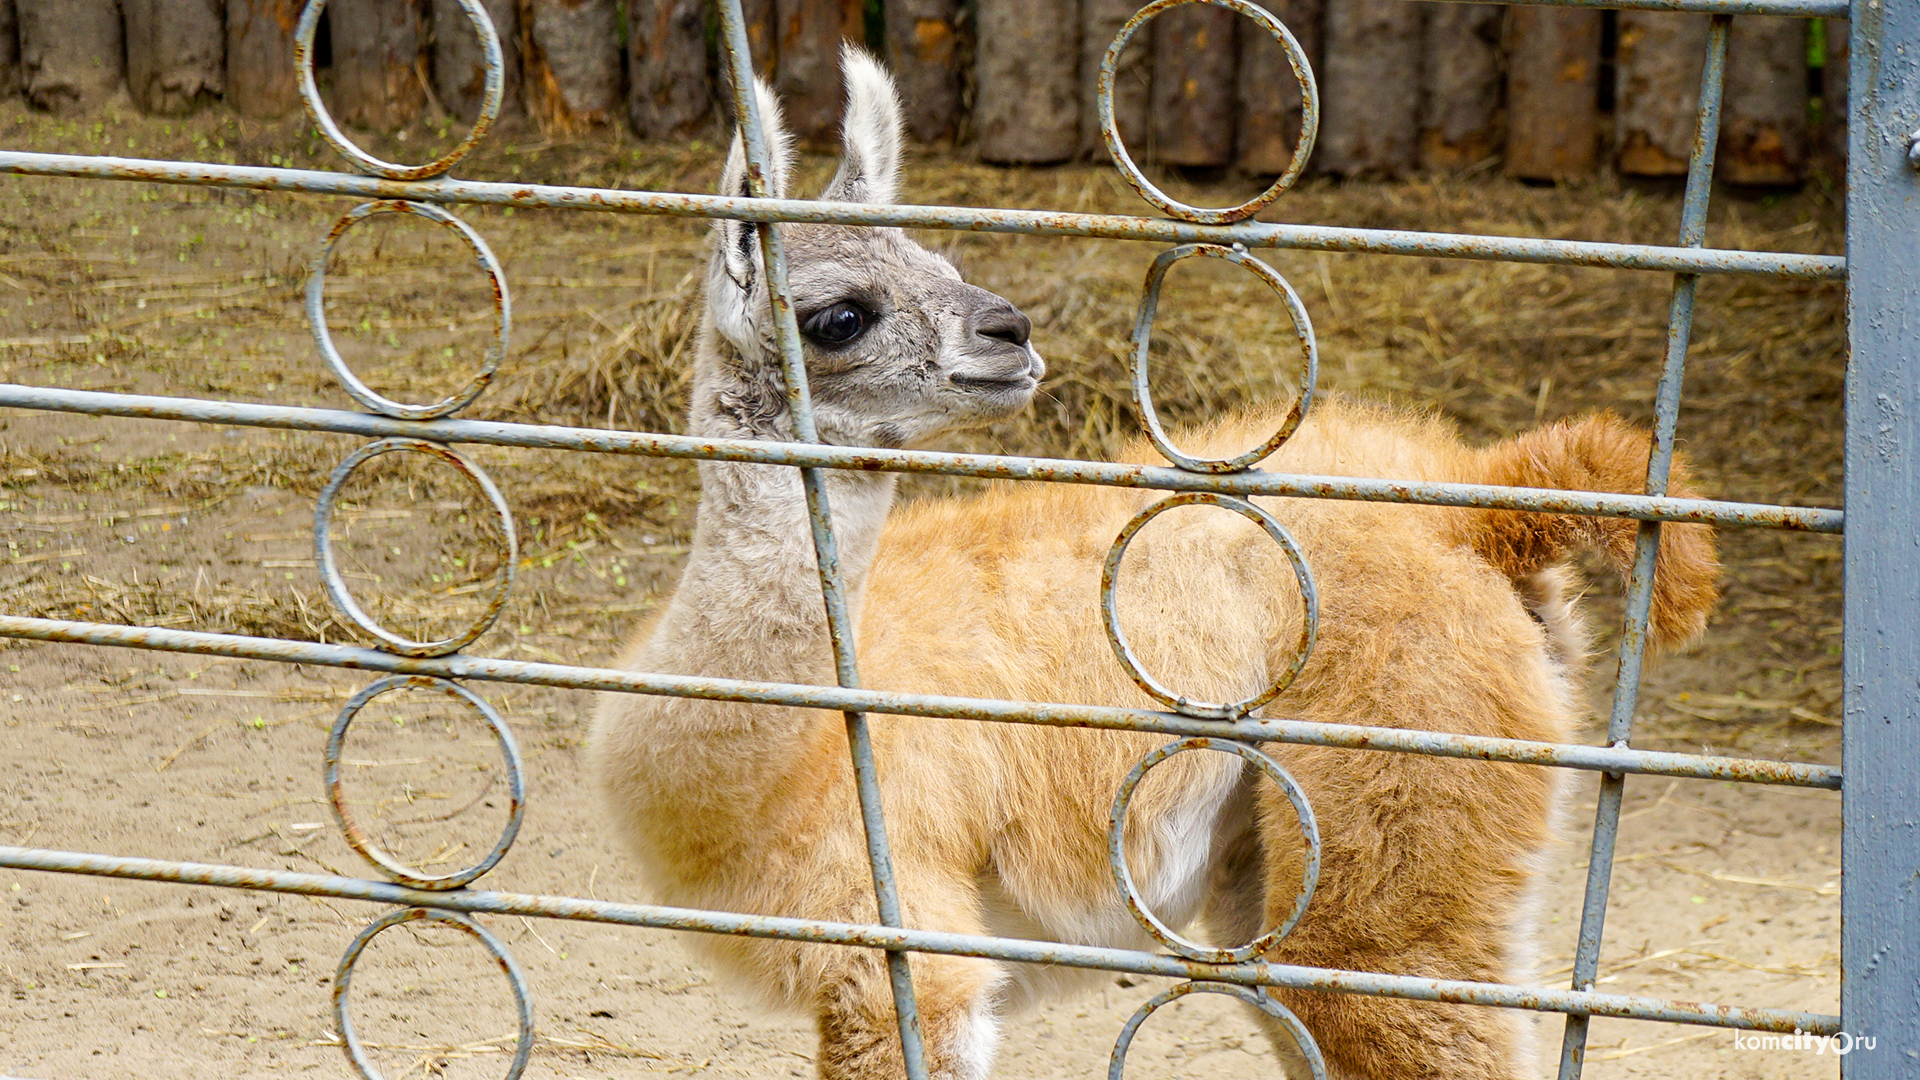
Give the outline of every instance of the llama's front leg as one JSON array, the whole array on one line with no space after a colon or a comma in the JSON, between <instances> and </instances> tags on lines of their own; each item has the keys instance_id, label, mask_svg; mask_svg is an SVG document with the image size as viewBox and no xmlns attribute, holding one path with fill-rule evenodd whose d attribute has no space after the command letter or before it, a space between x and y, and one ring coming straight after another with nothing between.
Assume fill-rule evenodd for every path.
<instances>
[{"instance_id":1,"label":"llama's front leg","mask_svg":"<svg viewBox=\"0 0 1920 1080\"><path fill-rule=\"evenodd\" d=\"M1003 978L995 963L960 957L918 955L910 961L928 1076L934 1080L986 1080L998 1042L998 1019L995 1012L996 988ZM819 1036L818 1068L822 1080L899 1080L906 1075L890 981L883 960L876 954L858 953L823 994L817 1017Z\"/></svg>"}]
</instances>

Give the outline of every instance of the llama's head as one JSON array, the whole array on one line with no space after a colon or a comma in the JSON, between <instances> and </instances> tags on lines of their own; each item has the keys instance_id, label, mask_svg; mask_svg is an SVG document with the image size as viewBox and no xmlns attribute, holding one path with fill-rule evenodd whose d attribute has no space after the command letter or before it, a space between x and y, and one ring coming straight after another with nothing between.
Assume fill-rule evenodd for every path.
<instances>
[{"instance_id":1,"label":"llama's head","mask_svg":"<svg viewBox=\"0 0 1920 1080\"><path fill-rule=\"evenodd\" d=\"M962 281L952 264L895 229L789 224L779 226L819 433L827 442L899 447L921 444L942 432L1011 415L1029 404L1045 367L1029 342L1030 321L1005 299ZM708 324L726 344L708 359L725 369L719 394L694 406L726 427L768 438L790 435L778 350L758 229L755 223L719 220L707 280ZM848 95L842 164L819 198L839 202L889 203L895 200L902 136L900 109L891 78L864 51L848 46L841 61ZM775 97L756 80L760 113L771 151L769 195L786 198L792 148ZM736 132L723 179L722 194L747 196L745 152Z\"/></svg>"}]
</instances>

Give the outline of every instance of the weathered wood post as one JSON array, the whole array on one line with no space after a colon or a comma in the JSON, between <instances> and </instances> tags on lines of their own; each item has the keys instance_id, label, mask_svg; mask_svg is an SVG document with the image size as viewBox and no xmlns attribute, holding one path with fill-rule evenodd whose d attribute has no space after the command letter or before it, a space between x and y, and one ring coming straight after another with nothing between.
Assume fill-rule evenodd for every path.
<instances>
[{"instance_id":1,"label":"weathered wood post","mask_svg":"<svg viewBox=\"0 0 1920 1080\"><path fill-rule=\"evenodd\" d=\"M461 119L472 122L478 115L484 91L486 65L479 38L458 0L431 0L433 86L441 104ZM501 46L504 63L501 115L505 117L522 114L522 83L519 50L519 16L517 0L482 0Z\"/></svg>"},{"instance_id":2,"label":"weathered wood post","mask_svg":"<svg viewBox=\"0 0 1920 1080\"><path fill-rule=\"evenodd\" d=\"M1821 131L1822 156L1838 175L1843 175L1847 156L1849 119L1850 25L1847 20L1827 18L1824 22L1825 62L1822 74Z\"/></svg>"},{"instance_id":3,"label":"weathered wood post","mask_svg":"<svg viewBox=\"0 0 1920 1080\"><path fill-rule=\"evenodd\" d=\"M1602 130L1598 105L1603 17L1598 10L1520 6L1510 10L1507 86L1508 120L1504 170L1508 176L1529 180L1558 181L1593 175L1599 168Z\"/></svg>"},{"instance_id":4,"label":"weathered wood post","mask_svg":"<svg viewBox=\"0 0 1920 1080\"><path fill-rule=\"evenodd\" d=\"M1719 175L1729 182L1765 186L1792 186L1806 179L1808 162L1807 23L1805 19L1743 15L1733 20L1725 95L1725 109L1719 153Z\"/></svg>"},{"instance_id":5,"label":"weathered wood post","mask_svg":"<svg viewBox=\"0 0 1920 1080\"><path fill-rule=\"evenodd\" d=\"M16 0L22 85L32 105L59 114L77 113L101 105L117 91L123 82L123 42L120 14L115 0Z\"/></svg>"},{"instance_id":6,"label":"weathered wood post","mask_svg":"<svg viewBox=\"0 0 1920 1080\"><path fill-rule=\"evenodd\" d=\"M742 0L742 11L755 72L760 78L771 81L777 68L778 48L778 36L775 0Z\"/></svg>"},{"instance_id":7,"label":"weathered wood post","mask_svg":"<svg viewBox=\"0 0 1920 1080\"><path fill-rule=\"evenodd\" d=\"M1239 93L1238 166L1245 171L1257 175L1280 175L1290 166L1293 148L1301 130L1303 107L1301 89L1282 48L1265 30L1250 24L1240 28L1238 72ZM1299 43L1317 77L1323 69L1322 34L1324 0L1261 0L1262 6L1278 17Z\"/></svg>"},{"instance_id":8,"label":"weathered wood post","mask_svg":"<svg viewBox=\"0 0 1920 1080\"><path fill-rule=\"evenodd\" d=\"M865 44L864 15L861 0L775 0L778 60L775 80L789 128L804 145L825 146L837 141L838 124L842 111L844 93L840 70L840 50L842 39Z\"/></svg>"},{"instance_id":9,"label":"weathered wood post","mask_svg":"<svg viewBox=\"0 0 1920 1080\"><path fill-rule=\"evenodd\" d=\"M982 160L1006 164L1060 163L1075 157L1080 147L1078 58L1080 22L1076 0L978 0L977 23L975 124Z\"/></svg>"},{"instance_id":10,"label":"weathered wood post","mask_svg":"<svg viewBox=\"0 0 1920 1080\"><path fill-rule=\"evenodd\" d=\"M330 23L333 64L333 100L329 106L337 123L384 132L395 131L414 120L426 101L419 63L425 12L418 0L331 0L326 13Z\"/></svg>"},{"instance_id":11,"label":"weathered wood post","mask_svg":"<svg viewBox=\"0 0 1920 1080\"><path fill-rule=\"evenodd\" d=\"M222 96L225 86L224 0L121 0L126 42L127 82L134 104L142 112L160 115L184 115Z\"/></svg>"},{"instance_id":12,"label":"weathered wood post","mask_svg":"<svg viewBox=\"0 0 1920 1080\"><path fill-rule=\"evenodd\" d=\"M1399 176L1416 165L1422 6L1398 0L1330 0L1326 7L1322 122L1316 155L1321 170L1340 175Z\"/></svg>"},{"instance_id":13,"label":"weathered wood post","mask_svg":"<svg viewBox=\"0 0 1920 1080\"><path fill-rule=\"evenodd\" d=\"M1099 161L1108 157L1099 120L1098 91L1100 68L1108 49L1124 24L1142 5L1132 0L1080 0L1080 20L1079 78L1081 99L1079 121L1080 154ZM1151 30L1136 35L1120 58L1115 78L1113 108L1118 130L1131 155L1145 157L1152 144L1152 77L1154 53Z\"/></svg>"},{"instance_id":14,"label":"weathered wood post","mask_svg":"<svg viewBox=\"0 0 1920 1080\"><path fill-rule=\"evenodd\" d=\"M225 25L226 43L226 101L242 115L258 118L277 118L299 107L300 102L293 53L294 31L300 8L299 0L227 0Z\"/></svg>"},{"instance_id":15,"label":"weathered wood post","mask_svg":"<svg viewBox=\"0 0 1920 1080\"><path fill-rule=\"evenodd\" d=\"M1498 152L1503 140L1501 105L1503 94L1502 32L1507 10L1497 4L1438 4L1428 10L1420 76L1422 93L1419 159L1423 169L1458 171L1486 163Z\"/></svg>"},{"instance_id":16,"label":"weathered wood post","mask_svg":"<svg viewBox=\"0 0 1920 1080\"><path fill-rule=\"evenodd\" d=\"M956 135L961 112L962 78L959 62L958 0L889 0L884 5L888 62L900 90L905 122L913 138L924 143L949 143Z\"/></svg>"},{"instance_id":17,"label":"weathered wood post","mask_svg":"<svg viewBox=\"0 0 1920 1080\"><path fill-rule=\"evenodd\" d=\"M540 130L557 134L576 134L611 122L621 108L622 94L618 0L520 0L521 52L525 106Z\"/></svg>"},{"instance_id":18,"label":"weathered wood post","mask_svg":"<svg viewBox=\"0 0 1920 1080\"><path fill-rule=\"evenodd\" d=\"M1153 38L1152 120L1155 133L1154 159L1163 164L1214 168L1227 166L1234 160L1237 98L1235 31L1240 18L1228 10L1211 6L1195 5L1169 10L1155 18L1151 27Z\"/></svg>"},{"instance_id":19,"label":"weathered wood post","mask_svg":"<svg viewBox=\"0 0 1920 1080\"><path fill-rule=\"evenodd\" d=\"M1685 176L1693 137L1708 33L1708 15L1623 11L1618 16L1616 127L1616 166L1622 174L1648 177Z\"/></svg>"},{"instance_id":20,"label":"weathered wood post","mask_svg":"<svg viewBox=\"0 0 1920 1080\"><path fill-rule=\"evenodd\" d=\"M702 129L711 120L713 99L706 31L707 4L700 0L627 0L628 118L635 133L645 139L684 138Z\"/></svg>"},{"instance_id":21,"label":"weathered wood post","mask_svg":"<svg viewBox=\"0 0 1920 1080\"><path fill-rule=\"evenodd\" d=\"M20 91L21 83L17 10L13 0L0 0L0 101L9 98Z\"/></svg>"}]
</instances>

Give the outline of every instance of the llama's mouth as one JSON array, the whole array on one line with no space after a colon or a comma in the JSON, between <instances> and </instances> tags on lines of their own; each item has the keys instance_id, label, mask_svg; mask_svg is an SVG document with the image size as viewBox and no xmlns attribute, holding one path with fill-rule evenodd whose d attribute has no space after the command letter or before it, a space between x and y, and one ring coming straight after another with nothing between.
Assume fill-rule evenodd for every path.
<instances>
[{"instance_id":1,"label":"llama's mouth","mask_svg":"<svg viewBox=\"0 0 1920 1080\"><path fill-rule=\"evenodd\" d=\"M1030 374L1024 372L1016 376L996 378L955 375L950 376L951 383L958 389L971 393L995 394L1013 392L1029 392L1037 386L1037 380Z\"/></svg>"}]
</instances>

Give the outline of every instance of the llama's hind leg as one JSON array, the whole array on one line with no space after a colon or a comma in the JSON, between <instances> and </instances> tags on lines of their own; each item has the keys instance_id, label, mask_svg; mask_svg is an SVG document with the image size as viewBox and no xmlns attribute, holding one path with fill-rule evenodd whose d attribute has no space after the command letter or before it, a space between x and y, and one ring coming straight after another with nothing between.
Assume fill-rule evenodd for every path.
<instances>
[{"instance_id":1,"label":"llama's hind leg","mask_svg":"<svg viewBox=\"0 0 1920 1080\"><path fill-rule=\"evenodd\" d=\"M910 961L928 1076L934 1080L986 1080L998 1043L997 990L1004 977L997 965L985 960L922 954ZM864 952L849 956L850 963L827 986L818 1004L819 1072L822 1080L899 1080L906 1075L890 981L882 957Z\"/></svg>"},{"instance_id":2,"label":"llama's hind leg","mask_svg":"<svg viewBox=\"0 0 1920 1080\"><path fill-rule=\"evenodd\" d=\"M1349 769L1340 786L1307 784L1319 821L1322 846L1319 885L1302 921L1266 957L1274 962L1436 979L1507 982L1514 980L1531 922L1526 896L1534 854L1544 839L1546 778L1517 766L1445 761L1391 753L1375 760L1364 774ZM1318 1045L1333 1077L1379 1080L1513 1080L1529 1074L1533 1061L1528 1029L1510 1010L1318 991L1276 990L1273 994L1299 1017ZM1300 879L1302 847L1292 810L1276 792L1263 792L1260 818L1268 886L1264 904L1270 926L1292 908ZM1325 761L1297 770L1300 776L1336 776ZM1282 1051L1292 1040L1272 1025ZM1307 756L1347 753L1314 749Z\"/></svg>"}]
</instances>

